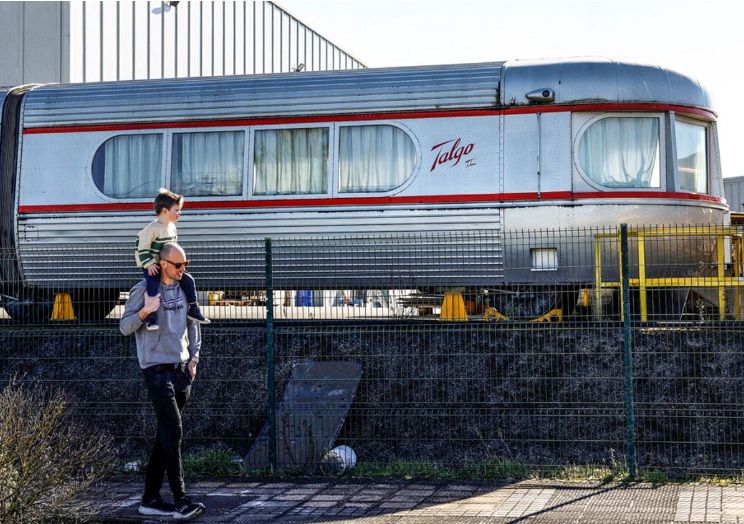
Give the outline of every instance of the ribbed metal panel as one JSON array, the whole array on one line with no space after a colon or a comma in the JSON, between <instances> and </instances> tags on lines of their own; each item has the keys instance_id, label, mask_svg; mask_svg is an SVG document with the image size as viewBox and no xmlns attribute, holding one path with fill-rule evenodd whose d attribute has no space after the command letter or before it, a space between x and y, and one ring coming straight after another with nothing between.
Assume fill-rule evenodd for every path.
<instances>
[{"instance_id":1,"label":"ribbed metal panel","mask_svg":"<svg viewBox=\"0 0 744 524\"><path fill-rule=\"evenodd\" d=\"M225 285L226 279L233 287L260 287L264 277L263 239L268 236L275 238L274 271L275 287L322 286L339 287L378 286L394 281L404 285L465 285L500 281L503 277L501 211L497 209L477 209L453 212L402 209L383 213L365 212L324 213L316 212L245 214L217 213L191 216L179 224L179 237L193 263L192 271L203 289ZM134 265L135 234L150 218L144 214L113 217L42 217L24 218L19 223L20 253L25 278L30 284L45 287L129 287L142 276ZM105 272L99 265L80 262L106 259ZM353 223L355 237L343 235ZM293 242L295 238L304 239L302 243Z\"/></svg>"},{"instance_id":2,"label":"ribbed metal panel","mask_svg":"<svg viewBox=\"0 0 744 524\"><path fill-rule=\"evenodd\" d=\"M4 104L5 99L9 91L9 88L0 87L0 130L2 126L2 108Z\"/></svg>"},{"instance_id":3,"label":"ribbed metal panel","mask_svg":"<svg viewBox=\"0 0 744 524\"><path fill-rule=\"evenodd\" d=\"M732 212L744 212L744 177L733 177L731 178L724 178L723 181L725 197Z\"/></svg>"},{"instance_id":4,"label":"ribbed metal panel","mask_svg":"<svg viewBox=\"0 0 744 524\"><path fill-rule=\"evenodd\" d=\"M310 72L232 77L183 79L90 84L50 85L34 90L24 102L24 127L137 122L183 121L211 119L404 111L443 110L469 108L489 108L497 106L502 63L413 67L324 72Z\"/></svg>"}]
</instances>

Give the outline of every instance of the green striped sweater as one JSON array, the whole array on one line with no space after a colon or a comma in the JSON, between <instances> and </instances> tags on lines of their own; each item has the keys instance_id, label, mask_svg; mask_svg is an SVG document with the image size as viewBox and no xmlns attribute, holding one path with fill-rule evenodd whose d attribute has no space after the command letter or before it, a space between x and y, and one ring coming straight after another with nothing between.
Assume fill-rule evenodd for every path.
<instances>
[{"instance_id":1,"label":"green striped sweater","mask_svg":"<svg viewBox=\"0 0 744 524\"><path fill-rule=\"evenodd\" d=\"M159 253L165 243L177 241L177 230L174 223L162 224L156 219L151 222L137 234L137 248L135 252L135 256L137 267L142 268L147 268L159 261Z\"/></svg>"}]
</instances>

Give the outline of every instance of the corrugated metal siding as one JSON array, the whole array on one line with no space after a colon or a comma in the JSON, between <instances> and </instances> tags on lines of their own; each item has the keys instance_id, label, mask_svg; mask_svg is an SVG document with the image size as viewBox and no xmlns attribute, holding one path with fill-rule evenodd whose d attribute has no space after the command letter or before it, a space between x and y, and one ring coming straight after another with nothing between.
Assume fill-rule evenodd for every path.
<instances>
[{"instance_id":1,"label":"corrugated metal siding","mask_svg":"<svg viewBox=\"0 0 744 524\"><path fill-rule=\"evenodd\" d=\"M732 178L724 178L723 181L725 197L727 200L729 207L732 212L744 212L744 177L734 177Z\"/></svg>"},{"instance_id":2,"label":"corrugated metal siding","mask_svg":"<svg viewBox=\"0 0 744 524\"><path fill-rule=\"evenodd\" d=\"M262 285L264 276L263 239L268 236L275 239L275 286L379 286L393 278L402 285L474 285L485 282L495 282L503 278L503 262L500 209L452 210L402 210L371 212L224 213L193 215L179 224L179 237L193 263L190 267L203 290L218 286L253 287ZM150 219L150 214L111 217L26 217L19 220L19 245L25 279L34 285L49 287L69 285L73 287L129 287L142 275L134 266L135 233ZM94 265L81 264L80 260L100 260L103 252L107 261L105 275ZM355 237L343 236L353 223ZM306 239L300 244L288 239Z\"/></svg>"},{"instance_id":3,"label":"corrugated metal siding","mask_svg":"<svg viewBox=\"0 0 744 524\"><path fill-rule=\"evenodd\" d=\"M4 103L6 97L8 93L8 88L4 88L0 87L0 129L2 125L2 110Z\"/></svg>"},{"instance_id":4,"label":"corrugated metal siding","mask_svg":"<svg viewBox=\"0 0 744 524\"><path fill-rule=\"evenodd\" d=\"M502 63L480 64L413 67L324 72L311 72L233 77L180 79L92 84L50 85L34 90L26 99L24 109L24 127L134 122L183 121L211 119L404 111L445 110L469 108L491 108L497 105Z\"/></svg>"}]
</instances>

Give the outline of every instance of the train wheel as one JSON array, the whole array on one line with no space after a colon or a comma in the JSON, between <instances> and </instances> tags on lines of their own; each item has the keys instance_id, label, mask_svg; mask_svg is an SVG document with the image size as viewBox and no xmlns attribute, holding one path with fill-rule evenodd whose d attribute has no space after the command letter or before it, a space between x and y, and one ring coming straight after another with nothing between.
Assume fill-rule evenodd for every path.
<instances>
[{"instance_id":1,"label":"train wheel","mask_svg":"<svg viewBox=\"0 0 744 524\"><path fill-rule=\"evenodd\" d=\"M527 289L525 290L513 290L494 294L493 299L493 303L496 309L502 314L513 320L529 320L541 317L554 309L561 307L561 291L556 291L535 290Z\"/></svg>"},{"instance_id":2,"label":"train wheel","mask_svg":"<svg viewBox=\"0 0 744 524\"><path fill-rule=\"evenodd\" d=\"M119 290L101 289L79 289L70 292L76 319L82 322L99 322L105 319L116 304L119 294Z\"/></svg>"},{"instance_id":3,"label":"train wheel","mask_svg":"<svg viewBox=\"0 0 744 524\"><path fill-rule=\"evenodd\" d=\"M18 298L12 297L6 297L3 304L6 311L14 322L25 324L44 324L50 321L53 308L54 299L52 294L43 292L31 291L25 291Z\"/></svg>"}]
</instances>

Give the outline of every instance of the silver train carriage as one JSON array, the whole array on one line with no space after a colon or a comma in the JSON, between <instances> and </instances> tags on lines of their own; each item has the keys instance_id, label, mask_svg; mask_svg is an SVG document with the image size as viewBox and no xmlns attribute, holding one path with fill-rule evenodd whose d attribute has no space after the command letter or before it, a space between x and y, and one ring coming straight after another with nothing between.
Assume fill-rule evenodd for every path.
<instances>
[{"instance_id":1,"label":"silver train carriage","mask_svg":"<svg viewBox=\"0 0 744 524\"><path fill-rule=\"evenodd\" d=\"M695 79L655 65L586 58L223 77L30 86L2 90L0 157L0 247L6 295L26 296L43 289L95 290L107 299L137 280L132 253L135 234L152 216L152 199L161 185L186 195L185 213L179 224L179 235L195 263L192 270L202 289L251 288L264 286L264 237L274 238L275 288L388 286L398 277L402 286L501 286L519 282L590 282L592 268L577 269L569 249L558 250L555 271L516 270L509 260L529 260L529 243L504 243L510 231L629 224L727 224L714 112L707 92ZM306 238L302 245L283 239Z\"/></svg>"}]
</instances>

